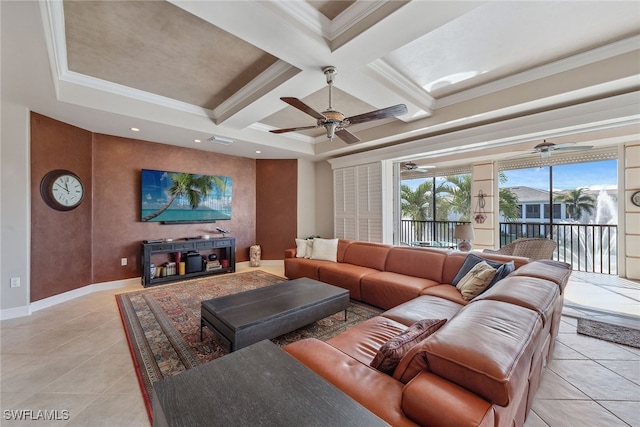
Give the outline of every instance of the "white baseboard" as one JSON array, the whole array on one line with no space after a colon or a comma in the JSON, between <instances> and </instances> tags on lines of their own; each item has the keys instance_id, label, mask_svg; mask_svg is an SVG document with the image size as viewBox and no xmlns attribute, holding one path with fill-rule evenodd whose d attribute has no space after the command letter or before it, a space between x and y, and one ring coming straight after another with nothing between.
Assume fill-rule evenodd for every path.
<instances>
[{"instance_id":1,"label":"white baseboard","mask_svg":"<svg viewBox=\"0 0 640 427\"><path fill-rule=\"evenodd\" d=\"M127 279L93 284L69 291L40 300L34 302L26 306L12 308L8 309L0 310L0 320L4 320L31 315L37 311L48 308L67 301L96 292L121 288L134 284L140 284L141 277Z\"/></svg>"},{"instance_id":2,"label":"white baseboard","mask_svg":"<svg viewBox=\"0 0 640 427\"><path fill-rule=\"evenodd\" d=\"M0 320L4 320L31 315L33 313L40 310L45 309L70 300L96 292L115 289L128 286L134 284L140 284L141 277L92 284L37 301L25 306L17 307L8 309L0 310ZM249 261L240 262L236 263L236 268L243 271L249 269L262 267L279 267L283 265L283 260L260 260L260 267L251 267Z\"/></svg>"}]
</instances>

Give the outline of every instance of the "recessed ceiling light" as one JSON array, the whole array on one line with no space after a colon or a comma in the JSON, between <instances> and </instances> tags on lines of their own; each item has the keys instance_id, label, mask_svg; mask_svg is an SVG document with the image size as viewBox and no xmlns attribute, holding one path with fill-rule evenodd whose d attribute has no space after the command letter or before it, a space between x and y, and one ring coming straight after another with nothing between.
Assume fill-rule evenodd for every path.
<instances>
[{"instance_id":1,"label":"recessed ceiling light","mask_svg":"<svg viewBox=\"0 0 640 427\"><path fill-rule=\"evenodd\" d=\"M199 139L194 139L194 142L199 143L202 141Z\"/></svg>"},{"instance_id":2,"label":"recessed ceiling light","mask_svg":"<svg viewBox=\"0 0 640 427\"><path fill-rule=\"evenodd\" d=\"M259 154L261 154L261 152L262 151L258 150L254 153Z\"/></svg>"},{"instance_id":3,"label":"recessed ceiling light","mask_svg":"<svg viewBox=\"0 0 640 427\"><path fill-rule=\"evenodd\" d=\"M135 127L131 127L130 130L136 132L140 131L140 129Z\"/></svg>"}]
</instances>

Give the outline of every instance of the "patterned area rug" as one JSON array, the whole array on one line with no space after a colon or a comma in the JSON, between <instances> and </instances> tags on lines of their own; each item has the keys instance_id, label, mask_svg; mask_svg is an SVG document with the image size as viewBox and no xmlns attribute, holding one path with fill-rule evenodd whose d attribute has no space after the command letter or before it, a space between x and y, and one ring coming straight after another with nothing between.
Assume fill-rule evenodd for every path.
<instances>
[{"instance_id":1,"label":"patterned area rug","mask_svg":"<svg viewBox=\"0 0 640 427\"><path fill-rule=\"evenodd\" d=\"M197 279L116 295L118 305L147 408L151 419L151 402L154 382L173 376L228 353L228 346L205 326L203 340L200 342L200 303L205 300L274 284L287 279L259 270ZM382 312L383 311L351 300L345 323L343 311L272 340L280 346L308 337L326 340Z\"/></svg>"}]
</instances>

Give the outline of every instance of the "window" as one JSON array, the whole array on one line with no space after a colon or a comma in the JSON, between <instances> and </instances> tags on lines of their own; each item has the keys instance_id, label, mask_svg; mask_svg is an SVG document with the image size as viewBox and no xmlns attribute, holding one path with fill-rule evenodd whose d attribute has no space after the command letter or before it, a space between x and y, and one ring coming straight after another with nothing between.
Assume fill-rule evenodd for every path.
<instances>
[{"instance_id":1,"label":"window","mask_svg":"<svg viewBox=\"0 0 640 427\"><path fill-rule=\"evenodd\" d=\"M526 205L526 218L529 219L539 219L540 217L540 205L538 204L530 204Z\"/></svg>"}]
</instances>

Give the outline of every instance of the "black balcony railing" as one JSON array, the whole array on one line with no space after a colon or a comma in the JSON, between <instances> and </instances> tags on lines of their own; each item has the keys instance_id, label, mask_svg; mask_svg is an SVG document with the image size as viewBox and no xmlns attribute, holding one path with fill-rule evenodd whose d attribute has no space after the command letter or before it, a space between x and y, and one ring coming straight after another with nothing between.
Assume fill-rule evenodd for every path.
<instances>
[{"instance_id":1,"label":"black balcony railing","mask_svg":"<svg viewBox=\"0 0 640 427\"><path fill-rule=\"evenodd\" d=\"M592 272L606 274L617 274L617 225L558 223L560 224L538 223L500 222L500 248L518 238L533 237L552 238L558 245L552 259L570 263L575 271ZM452 237L457 221L426 221L402 220L400 240L402 244L416 245L422 242L432 242L459 243Z\"/></svg>"}]
</instances>

